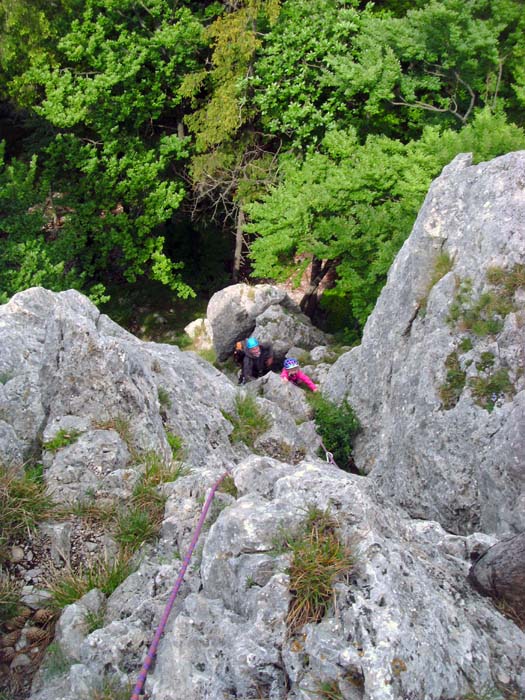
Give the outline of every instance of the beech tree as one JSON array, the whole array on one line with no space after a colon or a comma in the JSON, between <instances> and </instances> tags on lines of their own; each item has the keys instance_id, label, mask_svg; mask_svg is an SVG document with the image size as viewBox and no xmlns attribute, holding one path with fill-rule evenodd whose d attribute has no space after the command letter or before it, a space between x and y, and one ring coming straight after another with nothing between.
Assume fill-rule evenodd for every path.
<instances>
[{"instance_id":1,"label":"beech tree","mask_svg":"<svg viewBox=\"0 0 525 700\"><path fill-rule=\"evenodd\" d=\"M183 182L173 165L189 156L188 140L179 136L177 125L182 97L178 91L185 73L198 66L197 54L205 42L200 21L186 8L173 9L168 0L149 0L147 5L131 0L86 0L82 15L73 21L69 31L58 42L58 67L37 59L26 73L26 79L43 91L43 98L33 106L34 112L53 128L53 134L39 156L41 175L53 191L61 192L61 204L68 212L57 234L67 267L76 269L79 277L102 278L107 271L118 270L130 283L146 271L182 297L193 293L181 276L182 263L171 260L165 253L161 227L179 206L185 195Z\"/></svg>"},{"instance_id":2,"label":"beech tree","mask_svg":"<svg viewBox=\"0 0 525 700\"><path fill-rule=\"evenodd\" d=\"M256 236L251 249L255 275L281 280L301 276L307 265L313 262L310 297L325 272L336 270L335 286L323 293L327 301L344 298L351 313L346 320L348 327L363 326L386 279L386 275L395 255L410 231L431 181L457 153L473 151L477 159L486 159L525 146L525 134L520 128L506 123L505 118L486 111L478 114L472 124L459 132L427 127L419 140L407 144L382 136L371 135L362 146L355 129L327 133L319 149L308 154L300 161L290 156L281 157L280 183L272 188L257 202L247 208L250 218L247 230ZM303 302L305 309L310 299Z\"/></svg>"}]
</instances>

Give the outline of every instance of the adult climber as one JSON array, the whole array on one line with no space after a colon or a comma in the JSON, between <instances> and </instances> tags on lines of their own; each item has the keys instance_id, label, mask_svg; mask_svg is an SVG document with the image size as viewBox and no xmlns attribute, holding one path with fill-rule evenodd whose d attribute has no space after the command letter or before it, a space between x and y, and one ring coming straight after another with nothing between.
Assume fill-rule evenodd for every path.
<instances>
[{"instance_id":1,"label":"adult climber","mask_svg":"<svg viewBox=\"0 0 525 700\"><path fill-rule=\"evenodd\" d=\"M271 343L260 343L254 336L250 336L245 341L241 343L243 353L241 370L239 374L239 383L244 383L249 382L262 376L269 371L273 363L273 349Z\"/></svg>"}]
</instances>

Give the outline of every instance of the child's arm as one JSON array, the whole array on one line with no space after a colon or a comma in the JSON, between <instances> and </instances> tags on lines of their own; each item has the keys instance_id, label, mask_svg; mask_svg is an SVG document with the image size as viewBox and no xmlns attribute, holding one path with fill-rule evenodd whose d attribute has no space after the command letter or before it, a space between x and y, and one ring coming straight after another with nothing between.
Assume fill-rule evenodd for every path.
<instances>
[{"instance_id":1,"label":"child's arm","mask_svg":"<svg viewBox=\"0 0 525 700\"><path fill-rule=\"evenodd\" d=\"M288 374L286 369L283 369L280 374L280 378L284 381L288 381Z\"/></svg>"},{"instance_id":2,"label":"child's arm","mask_svg":"<svg viewBox=\"0 0 525 700\"><path fill-rule=\"evenodd\" d=\"M317 387L310 378L310 377L303 372L299 370L297 373L298 380L304 383L311 391L315 392L317 391Z\"/></svg>"}]
</instances>

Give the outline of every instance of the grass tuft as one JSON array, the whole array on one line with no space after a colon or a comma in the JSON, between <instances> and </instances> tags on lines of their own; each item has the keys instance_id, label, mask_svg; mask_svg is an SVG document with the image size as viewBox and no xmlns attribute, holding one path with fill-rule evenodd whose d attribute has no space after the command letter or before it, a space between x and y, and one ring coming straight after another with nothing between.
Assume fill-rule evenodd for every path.
<instances>
[{"instance_id":1,"label":"grass tuft","mask_svg":"<svg viewBox=\"0 0 525 700\"><path fill-rule=\"evenodd\" d=\"M0 466L0 561L2 561L2 552L7 543L13 538L24 535L35 529L39 522L52 514L54 504L51 498L46 494L44 485L25 474L20 475L14 471Z\"/></svg>"},{"instance_id":2,"label":"grass tuft","mask_svg":"<svg viewBox=\"0 0 525 700\"><path fill-rule=\"evenodd\" d=\"M238 490L236 486L233 478L231 475L227 475L223 480L219 486L218 491L228 494L232 496L237 500L238 494Z\"/></svg>"},{"instance_id":3,"label":"grass tuft","mask_svg":"<svg viewBox=\"0 0 525 700\"><path fill-rule=\"evenodd\" d=\"M76 442L76 441L81 434L79 431L73 430L60 429L52 439L43 444L44 449L51 452L55 452Z\"/></svg>"},{"instance_id":4,"label":"grass tuft","mask_svg":"<svg viewBox=\"0 0 525 700\"><path fill-rule=\"evenodd\" d=\"M2 624L17 614L19 608L21 591L21 584L14 580L7 573L0 573L0 624Z\"/></svg>"},{"instance_id":5,"label":"grass tuft","mask_svg":"<svg viewBox=\"0 0 525 700\"><path fill-rule=\"evenodd\" d=\"M223 416L233 424L233 430L230 437L232 443L243 442L249 447L253 448L255 441L268 430L271 424L270 419L261 410L257 404L256 399L251 394L239 395L235 398L236 415L232 415L223 411Z\"/></svg>"},{"instance_id":6,"label":"grass tuft","mask_svg":"<svg viewBox=\"0 0 525 700\"><path fill-rule=\"evenodd\" d=\"M125 551L110 561L106 558L101 558L86 567L79 567L75 570L66 568L54 571L47 582L47 588L52 596L51 607L59 610L75 602L92 589L98 589L108 596L132 573L133 569L129 555Z\"/></svg>"},{"instance_id":7,"label":"grass tuft","mask_svg":"<svg viewBox=\"0 0 525 700\"><path fill-rule=\"evenodd\" d=\"M292 553L292 562L289 570L291 599L287 620L288 630L292 634L309 622L320 622L332 600L333 585L340 577L349 573L354 565L354 561L348 549L339 541L336 531L337 524L327 511L322 511L315 507L310 507L304 524L299 534L285 539L284 548Z\"/></svg>"}]
</instances>

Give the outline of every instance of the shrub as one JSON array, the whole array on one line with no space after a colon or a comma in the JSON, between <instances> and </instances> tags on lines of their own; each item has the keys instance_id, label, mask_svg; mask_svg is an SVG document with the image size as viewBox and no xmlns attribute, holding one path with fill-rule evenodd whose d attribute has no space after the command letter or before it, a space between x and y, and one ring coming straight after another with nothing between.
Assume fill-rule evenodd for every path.
<instances>
[{"instance_id":1,"label":"shrub","mask_svg":"<svg viewBox=\"0 0 525 700\"><path fill-rule=\"evenodd\" d=\"M166 389L159 387L157 391L159 403L161 407L171 408L171 400L168 393Z\"/></svg>"},{"instance_id":2,"label":"shrub","mask_svg":"<svg viewBox=\"0 0 525 700\"><path fill-rule=\"evenodd\" d=\"M350 404L346 400L339 406L325 398L317 392L307 395L314 409L314 419L320 436L326 449L333 454L334 460L338 466L346 471L350 471L352 464L352 457L353 441L360 428L359 420Z\"/></svg>"},{"instance_id":3,"label":"shrub","mask_svg":"<svg viewBox=\"0 0 525 700\"><path fill-rule=\"evenodd\" d=\"M472 393L476 403L491 413L494 408L496 403L500 397L507 395L513 395L515 391L507 370L503 367L484 377L472 377L469 381Z\"/></svg>"}]
</instances>

